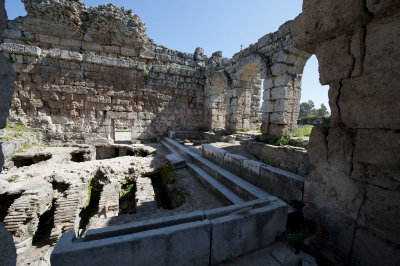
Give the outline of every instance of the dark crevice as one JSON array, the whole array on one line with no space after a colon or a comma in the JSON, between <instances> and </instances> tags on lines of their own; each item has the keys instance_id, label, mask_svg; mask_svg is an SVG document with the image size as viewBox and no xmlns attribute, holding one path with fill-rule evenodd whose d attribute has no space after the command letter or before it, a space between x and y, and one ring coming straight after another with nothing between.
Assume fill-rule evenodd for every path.
<instances>
[{"instance_id":1,"label":"dark crevice","mask_svg":"<svg viewBox=\"0 0 400 266\"><path fill-rule=\"evenodd\" d=\"M17 168L26 166L30 166L32 165L40 162L49 160L53 156L50 154L38 154L30 156L25 155L21 156L16 156L12 159L14 163L14 164Z\"/></svg>"},{"instance_id":2,"label":"dark crevice","mask_svg":"<svg viewBox=\"0 0 400 266\"><path fill-rule=\"evenodd\" d=\"M122 185L121 188L121 192L119 200L119 214L135 214L136 212L136 197L135 199L136 193L136 182L132 181L128 181L128 182Z\"/></svg>"},{"instance_id":3,"label":"dark crevice","mask_svg":"<svg viewBox=\"0 0 400 266\"><path fill-rule=\"evenodd\" d=\"M103 146L96 146L96 160L100 160L109 159L125 156L145 157L149 155L149 152L144 149L138 148L123 147Z\"/></svg>"},{"instance_id":4,"label":"dark crevice","mask_svg":"<svg viewBox=\"0 0 400 266\"><path fill-rule=\"evenodd\" d=\"M351 50L352 44L352 39L350 39L348 46L348 54L352 56L353 59L352 62L351 70L350 70L348 75L347 78L351 78L353 73L354 72L357 59L357 57L356 56L352 54Z\"/></svg>"},{"instance_id":5,"label":"dark crevice","mask_svg":"<svg viewBox=\"0 0 400 266\"><path fill-rule=\"evenodd\" d=\"M77 150L70 153L71 157L71 161L76 162L83 162L90 161L91 159L91 151L89 150Z\"/></svg>"},{"instance_id":6,"label":"dark crevice","mask_svg":"<svg viewBox=\"0 0 400 266\"><path fill-rule=\"evenodd\" d=\"M167 190L166 185L163 184L161 176L161 173L157 173L155 174L150 176L155 195L155 198L157 205L158 208L162 208L170 210L173 209L173 206Z\"/></svg>"},{"instance_id":7,"label":"dark crevice","mask_svg":"<svg viewBox=\"0 0 400 266\"><path fill-rule=\"evenodd\" d=\"M358 210L357 215L357 216L354 223L355 225L355 226L352 238L352 242L349 255L348 257L348 261L347 265L351 265L352 261L352 257L355 240L356 234L358 229L360 229L358 222L361 212L362 208L365 204L367 199L367 193L366 184L363 184L362 189L364 193L363 194L363 199Z\"/></svg>"},{"instance_id":8,"label":"dark crevice","mask_svg":"<svg viewBox=\"0 0 400 266\"><path fill-rule=\"evenodd\" d=\"M88 184L88 194L89 198L79 215L81 219L79 225L79 237L81 237L85 230L91 218L96 215L99 211L99 204L101 193L105 184L109 183L109 181L102 170L100 168L96 173L93 179L90 180Z\"/></svg>"},{"instance_id":9,"label":"dark crevice","mask_svg":"<svg viewBox=\"0 0 400 266\"><path fill-rule=\"evenodd\" d=\"M38 228L36 232L33 237L32 244L34 246L40 248L47 245L51 245L52 243L50 239L52 229L54 228L54 223L55 203L56 199L53 199L52 203L51 208L42 214L39 219Z\"/></svg>"},{"instance_id":10,"label":"dark crevice","mask_svg":"<svg viewBox=\"0 0 400 266\"><path fill-rule=\"evenodd\" d=\"M22 195L20 194L9 195L7 194L3 194L1 195L0 196L0 222L4 222L4 220L8 213L8 210L15 200L19 198Z\"/></svg>"}]
</instances>

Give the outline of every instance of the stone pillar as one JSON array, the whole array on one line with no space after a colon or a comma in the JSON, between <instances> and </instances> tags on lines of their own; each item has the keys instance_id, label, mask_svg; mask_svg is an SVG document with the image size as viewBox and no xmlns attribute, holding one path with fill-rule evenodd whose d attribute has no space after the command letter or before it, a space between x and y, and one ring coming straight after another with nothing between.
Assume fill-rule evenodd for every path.
<instances>
[{"instance_id":1,"label":"stone pillar","mask_svg":"<svg viewBox=\"0 0 400 266\"><path fill-rule=\"evenodd\" d=\"M319 225L314 243L323 256L334 264L343 265L397 265L400 260L400 178L400 115L400 56L398 47L400 46L400 4L396 1L370 1L304 0L303 12L292 24L291 29L295 48L316 54L319 62L320 80L322 84L330 84L329 101L332 112L330 128L314 128L311 135L308 153L311 163L315 168L305 182L304 195L305 206L304 211L305 217L314 221Z\"/></svg>"}]
</instances>

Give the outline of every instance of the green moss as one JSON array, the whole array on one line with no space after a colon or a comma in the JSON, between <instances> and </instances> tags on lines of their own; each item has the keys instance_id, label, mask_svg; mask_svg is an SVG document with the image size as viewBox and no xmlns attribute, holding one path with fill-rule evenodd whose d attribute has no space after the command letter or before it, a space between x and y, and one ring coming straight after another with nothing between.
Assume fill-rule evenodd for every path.
<instances>
[{"instance_id":1,"label":"green moss","mask_svg":"<svg viewBox=\"0 0 400 266\"><path fill-rule=\"evenodd\" d=\"M8 137L2 137L1 139L0 137L0 141L3 142L9 141L11 139Z\"/></svg>"},{"instance_id":2,"label":"green moss","mask_svg":"<svg viewBox=\"0 0 400 266\"><path fill-rule=\"evenodd\" d=\"M229 98L229 104L231 105L233 100L236 99L238 99L238 96L233 96Z\"/></svg>"},{"instance_id":3,"label":"green moss","mask_svg":"<svg viewBox=\"0 0 400 266\"><path fill-rule=\"evenodd\" d=\"M37 142L31 143L24 142L22 145L16 152L21 152L26 150L30 148L35 146L39 146L39 144Z\"/></svg>"},{"instance_id":4,"label":"green moss","mask_svg":"<svg viewBox=\"0 0 400 266\"><path fill-rule=\"evenodd\" d=\"M184 204L186 199L186 196L184 192L180 191L174 186L170 192L171 199L175 202L176 207L178 207Z\"/></svg>"},{"instance_id":5,"label":"green moss","mask_svg":"<svg viewBox=\"0 0 400 266\"><path fill-rule=\"evenodd\" d=\"M135 183L129 183L122 185L120 195L120 199L126 198L128 197L134 196L134 193L136 188Z\"/></svg>"},{"instance_id":6,"label":"green moss","mask_svg":"<svg viewBox=\"0 0 400 266\"><path fill-rule=\"evenodd\" d=\"M241 128L237 131L242 132L247 132L251 130L250 128Z\"/></svg>"},{"instance_id":7,"label":"green moss","mask_svg":"<svg viewBox=\"0 0 400 266\"><path fill-rule=\"evenodd\" d=\"M6 181L9 183L14 183L18 182L19 176L18 175L14 175L9 179Z\"/></svg>"},{"instance_id":8,"label":"green moss","mask_svg":"<svg viewBox=\"0 0 400 266\"><path fill-rule=\"evenodd\" d=\"M17 123L12 123L8 121L7 124L6 129L18 132L25 132L36 133L38 132L32 129Z\"/></svg>"},{"instance_id":9,"label":"green moss","mask_svg":"<svg viewBox=\"0 0 400 266\"><path fill-rule=\"evenodd\" d=\"M162 167L160 171L162 180L163 180L163 183L168 184L172 184L176 183L176 181L175 177L173 173L173 169L171 165L164 165L166 166Z\"/></svg>"},{"instance_id":10,"label":"green moss","mask_svg":"<svg viewBox=\"0 0 400 266\"><path fill-rule=\"evenodd\" d=\"M89 180L88 185L88 199L84 205L83 208L85 208L90 205L90 203L91 197L93 193L98 193L99 195L103 187L103 185L101 185L99 181L98 181L94 178L93 178Z\"/></svg>"}]
</instances>

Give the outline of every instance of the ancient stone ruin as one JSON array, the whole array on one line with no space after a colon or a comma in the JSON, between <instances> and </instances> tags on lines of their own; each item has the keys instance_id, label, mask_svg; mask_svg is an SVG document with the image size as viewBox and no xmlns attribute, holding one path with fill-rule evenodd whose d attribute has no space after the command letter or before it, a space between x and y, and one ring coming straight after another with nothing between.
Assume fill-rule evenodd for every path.
<instances>
[{"instance_id":1,"label":"ancient stone ruin","mask_svg":"<svg viewBox=\"0 0 400 266\"><path fill-rule=\"evenodd\" d=\"M259 262L264 265L326 265L399 265L400 261L400 90L400 2L393 0L304 0L301 14L230 58L223 58L221 51L206 57L202 48L198 48L191 54L175 51L156 43L147 36L144 22L130 10L109 5L88 8L78 0L24 0L27 16L8 21L3 0L0 1L0 128L5 128L7 118L10 124L5 130L17 130L22 142L1 139L0 165L4 167L0 177L0 241L2 265L105 265L113 264L202 265L222 263L244 265ZM318 59L321 84L329 85L329 101L332 114L329 127L314 127L307 147L273 146L270 142L297 130L302 74L305 63L314 53ZM263 94L261 115L259 109L261 90Z\"/></svg>"}]
</instances>

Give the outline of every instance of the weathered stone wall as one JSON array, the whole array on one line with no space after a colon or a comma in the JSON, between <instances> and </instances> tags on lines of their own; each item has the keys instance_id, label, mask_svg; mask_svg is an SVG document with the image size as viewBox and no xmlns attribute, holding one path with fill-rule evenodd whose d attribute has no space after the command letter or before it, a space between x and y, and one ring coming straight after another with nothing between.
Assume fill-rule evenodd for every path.
<instances>
[{"instance_id":1,"label":"weathered stone wall","mask_svg":"<svg viewBox=\"0 0 400 266\"><path fill-rule=\"evenodd\" d=\"M312 133L308 150L311 164L316 168L306 181L304 195L306 217L317 222L319 226L315 244L325 257L337 264L366 265L398 265L400 258L400 160L398 154L400 154L400 51L400 3L396 1L348 1L326 0L314 1L308 0L303 3L303 12L292 24L291 30L296 48L317 56L319 62L320 80L322 84L329 84L329 100L332 113L330 128L315 128Z\"/></svg>"},{"instance_id":2,"label":"weathered stone wall","mask_svg":"<svg viewBox=\"0 0 400 266\"><path fill-rule=\"evenodd\" d=\"M3 129L6 125L6 120L8 116L9 112L11 96L14 89L12 85L13 83L13 72L11 67L8 61L6 56L0 53L0 119L0 129ZM11 266L16 265L16 251L14 243L12 237L9 232L5 229L4 224L0 221L0 249L2 254L0 257L0 265L9 265ZM6 27L7 21L7 14L5 8L5 0L0 0L0 42L3 40L2 33ZM2 172L2 168L4 164L4 158L2 148L0 144L0 173Z\"/></svg>"},{"instance_id":3,"label":"weathered stone wall","mask_svg":"<svg viewBox=\"0 0 400 266\"><path fill-rule=\"evenodd\" d=\"M262 133L281 136L288 132L296 130L296 121L299 110L301 72L309 54L294 49L288 21L276 32L263 37L256 43L234 55L232 59L222 58L222 53L216 51L210 59L203 55L203 49L199 48L192 54L178 52L156 44L147 37L144 23L131 11L109 5L88 8L79 1L24 0L28 16L8 22L4 33L3 50L14 63L14 68L18 74L15 81L16 91L11 109L13 116L34 127L42 126L52 139L85 141L113 139L114 129L119 127L132 128L132 139L152 139L174 128L210 128L221 127L229 131L255 128L260 120L261 79L265 79L262 115ZM27 54L23 46L13 46L9 44L31 46L33 54ZM214 84L218 77L222 78L224 86Z\"/></svg>"},{"instance_id":4,"label":"weathered stone wall","mask_svg":"<svg viewBox=\"0 0 400 266\"><path fill-rule=\"evenodd\" d=\"M113 138L115 128L122 127L132 128L132 139L153 139L171 129L180 128L204 128L204 89L205 79L202 71L206 58L198 48L193 55L170 50L156 44L146 36L146 29L139 17L124 9L110 5L88 8L80 2L70 1L24 1L28 16L9 21L3 34L5 38L1 48L6 57L13 62L14 69L18 74L15 79L16 91L13 98L11 109L12 117L37 128L45 130L51 139L70 141L105 141Z\"/></svg>"},{"instance_id":5,"label":"weathered stone wall","mask_svg":"<svg viewBox=\"0 0 400 266\"><path fill-rule=\"evenodd\" d=\"M226 89L226 129L236 131L242 128L254 127L255 123L262 122L261 128L263 134L277 136L279 137L297 130L297 118L299 113L301 92L301 79L304 66L311 54L293 47L292 35L290 30L291 20L280 27L278 31L264 36L256 43L236 54L229 60L218 59L217 55L213 55L207 63L209 80L214 80L221 75L225 75L228 82L224 82ZM261 107L262 121L258 115L259 111L261 89L263 90L262 109ZM264 79L264 84L261 88L261 79Z\"/></svg>"}]
</instances>

